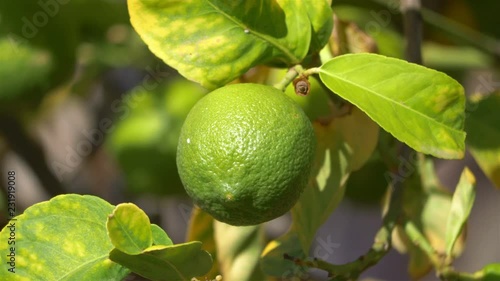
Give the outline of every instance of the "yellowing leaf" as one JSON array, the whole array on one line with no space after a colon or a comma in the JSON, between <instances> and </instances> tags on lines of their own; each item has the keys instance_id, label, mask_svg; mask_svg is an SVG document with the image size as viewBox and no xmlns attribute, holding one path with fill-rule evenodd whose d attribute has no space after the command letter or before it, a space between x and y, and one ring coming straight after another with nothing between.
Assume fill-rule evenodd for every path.
<instances>
[{"instance_id":1,"label":"yellowing leaf","mask_svg":"<svg viewBox=\"0 0 500 281\"><path fill-rule=\"evenodd\" d=\"M153 241L152 232L149 219L145 212L132 203L124 203L116 206L111 215L109 215L106 225L111 242L119 250L131 255L138 254L152 245Z\"/></svg>"},{"instance_id":2,"label":"yellowing leaf","mask_svg":"<svg viewBox=\"0 0 500 281\"><path fill-rule=\"evenodd\" d=\"M113 212L113 206L98 197L69 194L55 197L48 201L36 204L26 209L24 213L18 216L3 228L0 234L1 241L8 241L12 231L15 231L15 244L0 243L0 250L5 256L14 252L15 260L15 273L8 272L6 263L0 272L0 280L122 280L130 271L126 268L109 260L108 256L113 247L106 233L106 217ZM9 248L14 247L15 252Z\"/></svg>"},{"instance_id":3,"label":"yellowing leaf","mask_svg":"<svg viewBox=\"0 0 500 281\"><path fill-rule=\"evenodd\" d=\"M452 253L453 247L457 238L458 238L464 227L470 214L475 198L475 178L471 171L467 168L465 168L461 176L453 197L450 212L448 216L446 236L446 253L449 257Z\"/></svg>"},{"instance_id":4,"label":"yellowing leaf","mask_svg":"<svg viewBox=\"0 0 500 281\"><path fill-rule=\"evenodd\" d=\"M465 132L463 131L465 115L465 97L463 87L455 80L443 73L401 60L373 54L350 54L337 57L323 64L320 69L320 77L327 87L340 96L358 107L374 120L384 129L414 149L418 151L438 157L450 159L463 158L465 147Z\"/></svg>"},{"instance_id":5,"label":"yellowing leaf","mask_svg":"<svg viewBox=\"0 0 500 281\"><path fill-rule=\"evenodd\" d=\"M317 33L315 38L323 38L322 33L328 30L328 17L323 16L310 19L304 1L283 0L267 1L241 1L199 0L176 1L172 0L129 0L128 4L133 26L154 54L176 69L184 76L201 84L207 88L215 88L223 85L240 76L253 66L264 63L274 65L293 65L301 62L308 52L312 34L312 24ZM321 11L314 11L313 15L326 14L325 9L331 13L329 5L321 5Z\"/></svg>"},{"instance_id":6,"label":"yellowing leaf","mask_svg":"<svg viewBox=\"0 0 500 281\"><path fill-rule=\"evenodd\" d=\"M452 197L449 191L442 187L436 177L432 160L424 160L423 157L417 157L417 161L410 163L415 170L411 175L404 180L403 205L403 214L407 220L413 224L432 248L439 254L444 255L447 250L447 225L452 205ZM431 270L431 264L426 254L416 245L409 238L402 228L399 225L393 233L394 247L401 252L407 252L410 256L409 272L413 278L417 279L423 276ZM455 246L451 254L455 257L459 256L463 250L465 238L465 232L462 228L456 237Z\"/></svg>"}]
</instances>

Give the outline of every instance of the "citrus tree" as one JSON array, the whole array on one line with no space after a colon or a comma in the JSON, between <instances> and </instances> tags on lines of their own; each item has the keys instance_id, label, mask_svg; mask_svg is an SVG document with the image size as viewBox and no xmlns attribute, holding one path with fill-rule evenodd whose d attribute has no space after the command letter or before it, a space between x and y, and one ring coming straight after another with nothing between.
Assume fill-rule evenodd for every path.
<instances>
[{"instance_id":1,"label":"citrus tree","mask_svg":"<svg viewBox=\"0 0 500 281\"><path fill-rule=\"evenodd\" d=\"M132 274L151 280L308 280L311 268L323 270L330 280L355 280L368 268L378 263L393 248L410 255L409 272L413 278L420 278L433 269L441 280L500 280L500 264L489 264L479 271L470 273L456 271L452 265L464 248L467 221L475 200L475 177L468 168L464 169L454 192L447 192L435 175L432 158L461 159L468 148L487 177L499 188L500 151L497 146L499 93L467 99L462 85L449 75L421 65L420 8L401 0L407 45L406 60L399 55L401 41L391 39L394 34L380 28L388 18L377 13L380 22L366 22L380 29L371 36L351 23L345 6L331 1L214 1L127 0L131 25L151 52L184 77L150 91L145 84L133 91L137 98L124 101L133 109L108 137L107 144L123 169L131 191L166 195L187 193L198 207L191 214L186 243L174 244L162 227L150 222L146 213L131 202L113 205L96 196L64 194L32 206L16 217L16 209L11 210L12 218L0 233L0 251L7 257L0 275L2 280L121 280ZM6 113L23 112L24 119L43 97L35 95L68 80L67 72L75 63L74 54L67 51L74 48L86 17L93 15L80 0L69 4L74 17L53 17L64 24L52 24L38 35L40 19L35 5L24 7L5 2L0 5L8 29L2 29L0 61L11 63L14 69L22 70L24 77L0 72L2 109ZM334 264L310 255L311 245L318 230L343 199L350 184L372 175L376 169L388 191L383 202L383 220L372 245L362 257L345 264ZM268 242L263 235L263 223L289 212L293 223L285 234ZM47 17L65 7L66 1L54 1L43 6ZM33 31L33 42L27 43L10 31L15 30ZM95 64L97 72L118 61L106 58ZM33 11L33 23L18 22L26 10ZM62 46L54 42L55 34L63 32L69 36ZM100 14L104 21L97 27L108 27L113 19ZM115 53L121 50L102 47L102 52ZM436 19L429 11L423 10L425 18ZM396 13L389 0L386 12ZM136 42L127 42L128 50L134 49ZM455 26L445 21L442 27L451 29ZM476 46L484 51L491 51L488 46ZM153 170L155 177L144 177ZM104 11L111 3L101 4ZM128 58L137 62L145 58ZM160 146L158 150L142 149ZM142 131L139 136L129 132Z\"/></svg>"}]
</instances>

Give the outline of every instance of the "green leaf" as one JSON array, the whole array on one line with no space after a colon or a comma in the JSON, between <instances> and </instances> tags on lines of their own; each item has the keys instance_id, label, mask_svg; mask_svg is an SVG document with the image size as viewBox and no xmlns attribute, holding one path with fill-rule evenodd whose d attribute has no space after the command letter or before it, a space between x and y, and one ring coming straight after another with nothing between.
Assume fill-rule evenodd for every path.
<instances>
[{"instance_id":1,"label":"green leaf","mask_svg":"<svg viewBox=\"0 0 500 281\"><path fill-rule=\"evenodd\" d=\"M168 246L173 245L173 243L169 236L167 234L162 228L155 224L151 224L151 228L153 243L155 245L159 245Z\"/></svg>"},{"instance_id":2,"label":"green leaf","mask_svg":"<svg viewBox=\"0 0 500 281\"><path fill-rule=\"evenodd\" d=\"M151 246L153 242L152 232L149 219L145 212L135 205L131 203L125 203L117 205L112 214L108 216L107 225L108 234L112 244L121 251L131 255L135 255L140 253L145 249Z\"/></svg>"},{"instance_id":3,"label":"green leaf","mask_svg":"<svg viewBox=\"0 0 500 281\"><path fill-rule=\"evenodd\" d=\"M309 19L311 23L312 31L311 42L309 52L311 54L320 50L325 46L329 39L333 28L333 15L332 10L328 1L322 0L317 1L304 1L305 8L306 8Z\"/></svg>"},{"instance_id":4,"label":"green leaf","mask_svg":"<svg viewBox=\"0 0 500 281\"><path fill-rule=\"evenodd\" d=\"M410 247L409 253L410 259L408 266L408 271L410 275L411 276L415 278L415 277L420 276L424 276L429 273L430 269L432 268L432 264L429 259L426 253L419 248L419 247L412 244Z\"/></svg>"},{"instance_id":5,"label":"green leaf","mask_svg":"<svg viewBox=\"0 0 500 281\"><path fill-rule=\"evenodd\" d=\"M207 88L215 88L223 85L240 76L253 66L263 63L278 65L291 65L299 63L306 55L309 49L311 34L311 26L306 9L302 1L283 0L267 1L241 1L199 0L182 1L166 0L128 0L131 23L152 52L189 79L198 82Z\"/></svg>"},{"instance_id":6,"label":"green leaf","mask_svg":"<svg viewBox=\"0 0 500 281\"><path fill-rule=\"evenodd\" d=\"M493 263L495 264L490 264L486 265L483 269L475 273L474 276L478 278L478 280L485 281L495 281L500 280L500 263Z\"/></svg>"},{"instance_id":7,"label":"green leaf","mask_svg":"<svg viewBox=\"0 0 500 281\"><path fill-rule=\"evenodd\" d=\"M405 166L405 172L411 173L408 177L404 177L402 203L404 216L416 229L433 249L440 255L445 255L447 246L446 242L447 228L452 202L452 197L449 191L443 187L437 178L432 160L423 158L423 154L419 156L413 155L408 162L401 164ZM408 252L410 258L409 271L413 279L419 279L431 270L432 265L427 256L422 250L423 243L414 244L414 240L410 239L400 225L393 234L393 245L395 249L402 253ZM451 254L455 257L460 255L463 249L465 241L465 231L461 231L457 238Z\"/></svg>"},{"instance_id":8,"label":"green leaf","mask_svg":"<svg viewBox=\"0 0 500 281\"><path fill-rule=\"evenodd\" d=\"M52 67L52 61L49 53L25 45L17 46L7 38L0 38L0 101L3 102L14 100L25 94L29 93L33 90L42 87L46 82Z\"/></svg>"},{"instance_id":9,"label":"green leaf","mask_svg":"<svg viewBox=\"0 0 500 281\"><path fill-rule=\"evenodd\" d=\"M319 227L323 224L340 202L344 195L345 184L351 171L358 169L366 163L375 149L378 140L379 126L357 108L353 108L351 114L333 120L327 124L314 123L318 143L313 173L316 179L311 181L292 210L293 222L291 229L287 234L269 243L262 254L261 264L266 274L277 276L281 276L286 273L286 278L303 274L304 270L288 260L283 260L283 255L287 254L301 258L306 257L309 252L312 242Z\"/></svg>"},{"instance_id":10,"label":"green leaf","mask_svg":"<svg viewBox=\"0 0 500 281\"><path fill-rule=\"evenodd\" d=\"M496 187L500 189L500 142L498 141L500 138L500 116L498 113L500 106L500 92L496 92L483 99L475 98L468 107L469 115L466 121L466 130L468 135L466 141L471 153L483 171Z\"/></svg>"},{"instance_id":11,"label":"green leaf","mask_svg":"<svg viewBox=\"0 0 500 281\"><path fill-rule=\"evenodd\" d=\"M98 197L69 194L55 197L49 201L36 204L28 208L23 214L18 216L9 223L15 224L15 228L9 228L9 224L0 231L0 239L6 242L11 235L11 231L15 230L15 244L0 243L0 249L1 253L11 254L11 246L15 251L15 274L10 273L4 266L0 272L0 280L122 280L130 271L108 259L108 254L113 248L106 232L106 218L113 210L113 206Z\"/></svg>"},{"instance_id":12,"label":"green leaf","mask_svg":"<svg viewBox=\"0 0 500 281\"><path fill-rule=\"evenodd\" d=\"M455 192L452 199L451 208L448 217L446 235L446 255L451 256L455 242L461 233L466 223L471 211L475 197L475 187L476 181L474 176L468 168L465 168L461 176Z\"/></svg>"},{"instance_id":13,"label":"green leaf","mask_svg":"<svg viewBox=\"0 0 500 281\"><path fill-rule=\"evenodd\" d=\"M337 57L322 65L320 69L320 77L327 87L343 98L356 105L388 132L418 151L438 157L450 159L463 157L465 146L465 134L463 130L464 123L465 99L463 87L457 82L443 73L404 61L373 54L350 54Z\"/></svg>"},{"instance_id":14,"label":"green leaf","mask_svg":"<svg viewBox=\"0 0 500 281\"><path fill-rule=\"evenodd\" d=\"M405 232L402 226L398 226L393 233L392 240L393 246L399 253L405 254L409 257L408 268L408 272L412 277L417 279L421 276L425 276L432 268L432 264L427 255L419 246L412 242Z\"/></svg>"},{"instance_id":15,"label":"green leaf","mask_svg":"<svg viewBox=\"0 0 500 281\"><path fill-rule=\"evenodd\" d=\"M262 225L237 227L229 225L215 220L214 225L216 246L217 248L217 257L224 279L229 280L266 280L260 268L259 260L264 244L264 235Z\"/></svg>"},{"instance_id":16,"label":"green leaf","mask_svg":"<svg viewBox=\"0 0 500 281\"><path fill-rule=\"evenodd\" d=\"M186 243L168 246L152 246L146 249L141 253L137 255L129 255L117 249L113 249L109 255L111 260L128 268L135 273L151 280L158 281L162 280L169 281L174 280L185 281L189 281L194 277L206 274L212 268L212 259L209 253L201 249L201 242L195 241Z\"/></svg>"},{"instance_id":17,"label":"green leaf","mask_svg":"<svg viewBox=\"0 0 500 281\"><path fill-rule=\"evenodd\" d=\"M51 55L54 66L50 74L50 78L45 81L48 87L57 86L60 82L64 83L74 75L77 54L82 53L76 50L84 42L87 51L90 44L98 44L111 37L106 37L106 32L110 32L110 27L129 23L129 19L126 5L122 1L78 0L48 1L24 1L21 6L18 2L6 1L0 1L0 34L5 33L14 45L21 48L31 46L42 49ZM84 63L87 71L87 55ZM135 52L128 50L129 55ZM31 71L28 67L24 71ZM96 46L92 45L91 50Z\"/></svg>"},{"instance_id":18,"label":"green leaf","mask_svg":"<svg viewBox=\"0 0 500 281\"><path fill-rule=\"evenodd\" d=\"M411 277L416 280L424 276L431 270L432 264L429 257L429 253L434 253L434 250L432 246L429 242L427 238L420 230L416 224L412 221L405 221L401 227L404 228L404 234L408 236L410 262L409 261L408 270Z\"/></svg>"},{"instance_id":19,"label":"green leaf","mask_svg":"<svg viewBox=\"0 0 500 281\"><path fill-rule=\"evenodd\" d=\"M44 51L50 56L52 67L48 73L50 77L44 81L46 84L47 88L51 88L72 77L75 67L79 33L77 26L78 20L75 20L76 16L80 11L76 10L73 1L69 1L64 5L60 5L58 1L54 2L45 2L41 4L37 1L25 1L22 6L18 2L4 1L0 1L0 7L2 22L0 25L0 33L6 34L12 46L16 49L18 48L23 49L31 46Z\"/></svg>"}]
</instances>

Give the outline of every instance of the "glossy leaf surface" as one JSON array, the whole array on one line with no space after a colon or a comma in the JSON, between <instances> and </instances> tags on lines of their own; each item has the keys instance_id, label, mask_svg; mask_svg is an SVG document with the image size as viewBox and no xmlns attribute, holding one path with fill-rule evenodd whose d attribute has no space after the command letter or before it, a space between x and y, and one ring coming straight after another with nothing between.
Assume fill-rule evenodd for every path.
<instances>
[{"instance_id":1,"label":"glossy leaf surface","mask_svg":"<svg viewBox=\"0 0 500 281\"><path fill-rule=\"evenodd\" d=\"M4 253L10 253L10 247L15 247L15 275L5 269L0 271L0 280L121 280L131 271L107 258L113 247L106 233L106 217L113 212L113 206L98 197L75 195L59 195L49 201L36 204L27 209L23 214L16 217L13 228L5 227L0 234L2 240L7 241L11 235L11 231L15 230L15 244L1 243L0 250Z\"/></svg>"},{"instance_id":2,"label":"glossy leaf surface","mask_svg":"<svg viewBox=\"0 0 500 281\"><path fill-rule=\"evenodd\" d=\"M325 16L331 8L326 5L318 6L320 10L306 8L304 2L287 0L261 1L230 1L208 0L199 1L129 0L129 10L133 26L152 51L188 79L201 83L205 88L215 88L223 85L240 76L253 66L263 63L275 65L291 65L299 63L306 55L309 49L313 28L315 28L315 41L318 46L325 40L325 34L330 27L331 18ZM308 18L318 14L322 17Z\"/></svg>"},{"instance_id":3,"label":"glossy leaf surface","mask_svg":"<svg viewBox=\"0 0 500 281\"><path fill-rule=\"evenodd\" d=\"M153 238L149 218L142 210L132 203L124 203L116 206L112 214L108 216L107 224L106 224L111 243L119 250L131 255L138 254L153 244Z\"/></svg>"},{"instance_id":4,"label":"glossy leaf surface","mask_svg":"<svg viewBox=\"0 0 500 281\"><path fill-rule=\"evenodd\" d=\"M462 174L452 199L451 207L447 222L446 241L446 254L451 255L455 243L462 231L467 221L474 203L475 197L475 187L476 181L474 176L468 168L465 168Z\"/></svg>"},{"instance_id":5,"label":"glossy leaf surface","mask_svg":"<svg viewBox=\"0 0 500 281\"><path fill-rule=\"evenodd\" d=\"M114 248L109 255L110 259L130 269L135 273L151 280L159 281L164 280L166 281L171 280L190 281L193 277L203 275L209 271L212 266L212 259L209 253L201 249L201 242L194 241L182 244L167 246L159 245L150 247L137 255L129 255Z\"/></svg>"},{"instance_id":6,"label":"glossy leaf surface","mask_svg":"<svg viewBox=\"0 0 500 281\"><path fill-rule=\"evenodd\" d=\"M463 87L457 82L443 73L401 60L373 54L350 54L337 57L325 63L320 69L320 77L327 87L340 96L357 106L387 131L416 150L434 156L449 159L460 158L464 156L465 142L464 122L465 100Z\"/></svg>"}]
</instances>

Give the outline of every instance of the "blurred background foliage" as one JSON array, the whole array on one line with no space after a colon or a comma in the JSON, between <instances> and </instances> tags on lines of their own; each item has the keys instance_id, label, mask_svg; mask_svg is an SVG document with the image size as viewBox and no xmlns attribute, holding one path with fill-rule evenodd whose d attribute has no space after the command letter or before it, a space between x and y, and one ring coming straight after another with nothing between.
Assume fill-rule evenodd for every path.
<instances>
[{"instance_id":1,"label":"blurred background foliage","mask_svg":"<svg viewBox=\"0 0 500 281\"><path fill-rule=\"evenodd\" d=\"M26 207L61 193L76 193L95 194L113 203L134 201L168 232L175 242L183 242L192 206L185 196L175 165L176 144L181 125L189 110L207 91L196 84L186 80L151 54L130 25L125 0L63 0L33 1L0 1L0 164L2 171L15 170L18 176L18 214ZM423 57L425 65L446 72L464 85L468 95L480 101L480 96L491 94L498 101L499 90L500 32L497 12L500 8L499 1L448 0L434 1L423 1L424 29ZM317 235L317 246L327 237L340 245L328 261L339 263L351 260L369 247L373 234L380 221L380 205L387 187L384 160L375 153L367 165L352 174L347 184L346 199ZM478 204L472 215L470 225L479 227L470 231L468 244L473 250L465 253L457 265L471 272L487 263L500 260L499 248L500 222L499 195L487 185L500 185L499 164L484 168L487 179L469 154L464 161L436 161L436 170L445 186L455 186L459 173L467 163L479 177ZM404 43L401 18L394 1L374 0L333 0L332 7L338 18L337 24L346 24L349 52L372 51L403 59ZM295 96L291 88L286 91L301 105L312 120L320 119L329 113L327 93L313 80L313 95L309 98ZM390 256L365 274L386 280L403 280L408 278L404 264L408 261L392 250ZM239 80L271 84L283 75L283 71L268 69L252 69ZM290 217L286 216L266 224L266 240L276 237L287 229ZM498 132L498 107L488 107L471 98L470 113L480 108ZM5 199L0 199L0 218L3 226L6 222ZM470 152L474 155L483 156L480 147ZM481 130L473 135L480 142Z\"/></svg>"}]
</instances>

